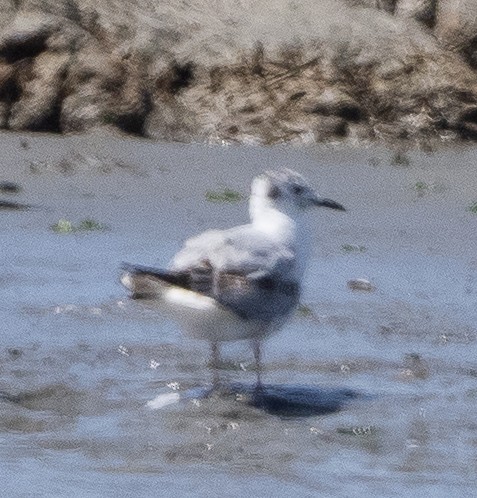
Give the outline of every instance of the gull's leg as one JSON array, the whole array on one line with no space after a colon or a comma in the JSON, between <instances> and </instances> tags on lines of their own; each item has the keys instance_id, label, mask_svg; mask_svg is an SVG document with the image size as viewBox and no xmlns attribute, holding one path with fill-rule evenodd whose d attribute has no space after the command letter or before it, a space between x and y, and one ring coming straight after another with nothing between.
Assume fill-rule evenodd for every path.
<instances>
[{"instance_id":1,"label":"gull's leg","mask_svg":"<svg viewBox=\"0 0 477 498\"><path fill-rule=\"evenodd\" d=\"M220 379L219 378L220 353L218 342L211 342L211 364L213 372L213 390L218 389Z\"/></svg>"},{"instance_id":2,"label":"gull's leg","mask_svg":"<svg viewBox=\"0 0 477 498\"><path fill-rule=\"evenodd\" d=\"M259 390L262 388L261 374L262 372L261 349L261 345L260 340L254 338L253 343L253 349L256 366L257 374L257 380L256 389Z\"/></svg>"}]
</instances>

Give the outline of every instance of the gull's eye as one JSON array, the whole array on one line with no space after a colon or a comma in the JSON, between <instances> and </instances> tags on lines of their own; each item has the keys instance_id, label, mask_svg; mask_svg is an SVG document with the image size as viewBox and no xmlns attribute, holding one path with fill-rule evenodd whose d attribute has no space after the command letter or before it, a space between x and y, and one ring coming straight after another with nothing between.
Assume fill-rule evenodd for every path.
<instances>
[{"instance_id":1,"label":"gull's eye","mask_svg":"<svg viewBox=\"0 0 477 498\"><path fill-rule=\"evenodd\" d=\"M299 195L303 194L305 188L299 185L294 185L292 188L293 193L297 195Z\"/></svg>"},{"instance_id":2,"label":"gull's eye","mask_svg":"<svg viewBox=\"0 0 477 498\"><path fill-rule=\"evenodd\" d=\"M272 199L277 199L279 196L280 198L281 193L279 188L275 186L271 186L269 191L268 196Z\"/></svg>"}]
</instances>

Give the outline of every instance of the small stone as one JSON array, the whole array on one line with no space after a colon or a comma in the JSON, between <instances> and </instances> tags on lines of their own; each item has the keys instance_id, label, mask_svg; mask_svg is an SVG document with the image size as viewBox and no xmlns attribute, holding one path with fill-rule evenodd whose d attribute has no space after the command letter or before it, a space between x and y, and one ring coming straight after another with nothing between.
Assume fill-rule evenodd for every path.
<instances>
[{"instance_id":1,"label":"small stone","mask_svg":"<svg viewBox=\"0 0 477 498\"><path fill-rule=\"evenodd\" d=\"M352 279L347 282L347 284L348 288L354 291L365 291L370 292L374 290L375 289L373 285L368 280L364 279Z\"/></svg>"}]
</instances>

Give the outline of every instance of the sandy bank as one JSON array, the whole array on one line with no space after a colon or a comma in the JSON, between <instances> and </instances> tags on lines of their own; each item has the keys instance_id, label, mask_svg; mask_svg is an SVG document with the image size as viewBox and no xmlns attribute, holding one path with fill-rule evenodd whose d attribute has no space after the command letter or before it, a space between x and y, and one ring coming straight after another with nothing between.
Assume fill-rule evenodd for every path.
<instances>
[{"instance_id":1,"label":"sandy bank","mask_svg":"<svg viewBox=\"0 0 477 498\"><path fill-rule=\"evenodd\" d=\"M477 75L475 71L474 42L477 30L471 14L476 10L471 2L430 1L410 2L406 0L370 1L333 0L294 3L281 0L260 4L247 0L236 2L150 2L146 0L93 2L89 0L28 0L3 3L0 21L0 127L7 129L68 132L108 126L126 133L171 140L250 143L305 142L346 140L354 142L396 138L422 142L434 139L475 139L477 135Z\"/></svg>"}]
</instances>

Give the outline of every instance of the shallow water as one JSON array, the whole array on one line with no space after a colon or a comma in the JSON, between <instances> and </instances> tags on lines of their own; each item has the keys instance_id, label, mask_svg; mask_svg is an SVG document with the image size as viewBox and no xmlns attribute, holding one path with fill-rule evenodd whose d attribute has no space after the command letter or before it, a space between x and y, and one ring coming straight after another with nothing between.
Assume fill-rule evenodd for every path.
<instances>
[{"instance_id":1,"label":"shallow water","mask_svg":"<svg viewBox=\"0 0 477 498\"><path fill-rule=\"evenodd\" d=\"M0 311L2 334L0 353L0 466L4 496L139 496L264 496L471 496L475 491L477 465L476 381L477 257L477 216L466 209L477 199L476 149L445 150L431 154L408 153L409 165L393 164L393 153L383 149L315 148L303 150L168 145L103 137L64 138L35 135L1 134L0 180L16 181L23 189L19 194L0 193L0 199L30 204L31 210L1 210ZM129 300L117 281L121 261L165 265L187 236L209 227L225 227L246 221L246 200L234 203L208 203L205 193L227 187L247 195L252 176L271 166L290 166L306 174L322 193L346 205L348 213L319 212L316 216L316 247L302 298L304 307L288 325L265 343L265 383L287 389L299 385L318 391L347 389L361 395L330 414L303 417L274 415L247 402L247 396L217 394L205 399L187 398L154 411L145 405L160 394L184 393L210 383L207 345L183 336L175 324L164 321L156 311ZM250 386L256 377L249 345L238 343L224 347L223 379ZM63 218L76 224L89 217L107 226L105 230L57 234L50 227ZM349 290L348 279L367 278L375 288L372 292Z\"/></svg>"}]
</instances>

